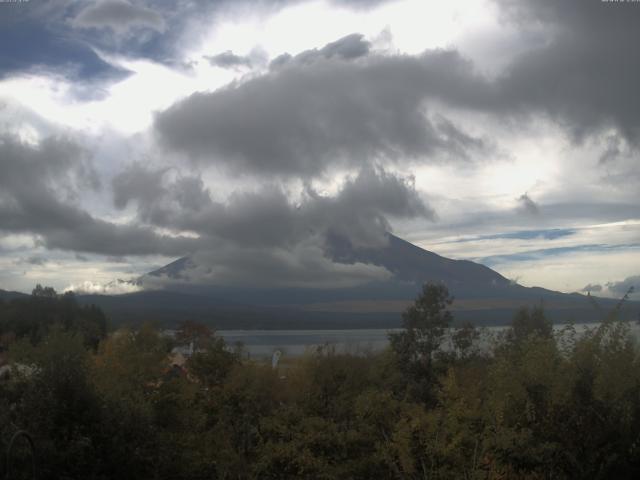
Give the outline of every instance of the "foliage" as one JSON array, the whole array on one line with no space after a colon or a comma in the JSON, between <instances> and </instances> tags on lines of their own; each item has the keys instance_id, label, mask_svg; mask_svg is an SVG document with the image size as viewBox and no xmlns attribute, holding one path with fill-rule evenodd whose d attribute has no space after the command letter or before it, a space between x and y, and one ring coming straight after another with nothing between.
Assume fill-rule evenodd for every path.
<instances>
[{"instance_id":1,"label":"foliage","mask_svg":"<svg viewBox=\"0 0 640 480\"><path fill-rule=\"evenodd\" d=\"M14 299L8 302L0 302L0 341L8 343L15 339L27 338L31 343L39 343L53 327L60 327L66 331L78 333L88 347L95 348L106 335L107 327L106 317L100 309L92 305L79 305L73 293L68 292L61 295L57 294L53 288L37 285L31 296L26 299Z\"/></svg>"},{"instance_id":2,"label":"foliage","mask_svg":"<svg viewBox=\"0 0 640 480\"><path fill-rule=\"evenodd\" d=\"M453 301L445 285L428 283L424 285L422 293L408 309L402 315L404 329L398 333L389 334L391 348L396 357L398 367L409 381L409 387L413 389L413 395L428 403L435 401L434 393L438 380L438 368L437 357L447 329L451 325L453 318L448 308Z\"/></svg>"},{"instance_id":3,"label":"foliage","mask_svg":"<svg viewBox=\"0 0 640 480\"><path fill-rule=\"evenodd\" d=\"M223 338L210 336L206 345L192 355L188 362L189 371L204 385L208 387L217 386L223 383L234 366L240 363L239 354L228 350Z\"/></svg>"},{"instance_id":4,"label":"foliage","mask_svg":"<svg viewBox=\"0 0 640 480\"><path fill-rule=\"evenodd\" d=\"M551 338L553 330L551 321L546 318L542 306L536 306L532 308L526 307L521 307L516 313L512 322L510 334L511 340L516 343L521 343L530 336L534 335L543 338Z\"/></svg>"},{"instance_id":5,"label":"foliage","mask_svg":"<svg viewBox=\"0 0 640 480\"><path fill-rule=\"evenodd\" d=\"M12 338L8 361L23 367L0 381L0 441L7 441L4 426L29 429L36 441L41 478L80 479L372 479L547 479L636 479L640 473L640 353L629 325L611 316L595 327L580 330L572 325L559 332L552 329L540 307L518 311L507 334L491 343L470 324L451 330L450 296L442 285L427 285L414 305L404 314L405 330L391 337L391 348L378 354L346 354L326 345L275 370L267 363L245 361L207 328L188 322L180 328L181 341L198 345L183 370L174 370L170 360L171 342L149 325L113 332L94 348L76 322L53 321L40 301L59 313L66 299L43 291L19 307L6 303L2 308L42 313L36 322Z\"/></svg>"}]
</instances>

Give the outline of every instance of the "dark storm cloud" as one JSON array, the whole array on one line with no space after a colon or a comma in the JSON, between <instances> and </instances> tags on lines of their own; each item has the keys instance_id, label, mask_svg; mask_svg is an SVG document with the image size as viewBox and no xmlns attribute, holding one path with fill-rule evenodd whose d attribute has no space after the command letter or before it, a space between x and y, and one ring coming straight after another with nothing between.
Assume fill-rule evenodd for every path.
<instances>
[{"instance_id":1,"label":"dark storm cloud","mask_svg":"<svg viewBox=\"0 0 640 480\"><path fill-rule=\"evenodd\" d=\"M386 243L386 232L391 229L386 216L397 218L419 218L435 220L435 213L421 198L411 182L380 170L364 168L358 176L347 181L335 198L324 198L310 191L312 198L308 206L303 204L300 209L305 213L308 209L311 222L309 229L316 225L327 225L327 231L349 238L354 245L378 245Z\"/></svg>"},{"instance_id":2,"label":"dark storm cloud","mask_svg":"<svg viewBox=\"0 0 640 480\"><path fill-rule=\"evenodd\" d=\"M528 194L529 193L525 193L519 197L518 200L520 206L521 212L522 210L525 214L532 215L537 215L540 213L540 209L538 205Z\"/></svg>"},{"instance_id":3,"label":"dark storm cloud","mask_svg":"<svg viewBox=\"0 0 640 480\"><path fill-rule=\"evenodd\" d=\"M11 193L15 197L24 197L50 194L54 184L64 188L67 193L73 196L77 191L79 186L89 186L95 189L99 187L100 182L89 160L87 152L73 140L63 137L48 137L35 146L24 142L12 134L4 133L0 135L0 148L3 152L0 156L0 169L3 173L0 177L1 194L4 198Z\"/></svg>"},{"instance_id":4,"label":"dark storm cloud","mask_svg":"<svg viewBox=\"0 0 640 480\"><path fill-rule=\"evenodd\" d=\"M616 296L621 297L628 293L632 289L632 293L637 294L640 289L640 275L634 275L636 276L631 276L621 281L615 282L610 282L606 284L607 288L612 294Z\"/></svg>"},{"instance_id":5,"label":"dark storm cloud","mask_svg":"<svg viewBox=\"0 0 640 480\"><path fill-rule=\"evenodd\" d=\"M491 81L477 74L472 64L453 51L428 51L419 57L371 55L360 37L353 35L317 50L274 60L271 73L209 93L197 93L157 115L154 128L165 146L199 161L223 163L236 170L267 174L307 176L321 174L333 165L361 165L371 161L422 158L444 153L454 158L466 158L486 146L486 140L472 137L447 119L438 121L429 111L431 99L454 107L491 114L501 120L523 120L542 114L559 123L576 141L613 127L634 146L640 138L640 95L636 94L640 79L640 58L634 49L640 42L640 8L631 3L619 5L593 0L586 2L500 2L507 20L521 24L540 23L549 31L549 41L516 57L503 73ZM617 145L611 144L603 156L605 162L615 156ZM351 62L332 52L352 52Z\"/></svg>"},{"instance_id":6,"label":"dark storm cloud","mask_svg":"<svg viewBox=\"0 0 640 480\"><path fill-rule=\"evenodd\" d=\"M338 57L346 59L352 59L367 55L369 53L371 45L368 41L364 40L364 36L360 34L350 34L334 42L331 42L317 52L326 58Z\"/></svg>"},{"instance_id":7,"label":"dark storm cloud","mask_svg":"<svg viewBox=\"0 0 640 480\"><path fill-rule=\"evenodd\" d=\"M307 64L322 59L339 58L347 60L354 59L368 55L371 47L371 43L365 40L363 35L355 33L337 40L326 45L320 49L312 49L304 51L294 56L287 53L281 55L272 60L269 65L271 69L276 69L288 64L293 63Z\"/></svg>"},{"instance_id":8,"label":"dark storm cloud","mask_svg":"<svg viewBox=\"0 0 640 480\"><path fill-rule=\"evenodd\" d=\"M221 162L238 171L306 177L323 173L332 165L364 166L378 159L392 160L423 157L430 154L442 153L464 158L478 149L486 148L485 141L468 135L439 114L431 118L425 114L425 101L430 98L451 98L460 103L488 101L469 96L482 87L490 95L487 84L474 74L471 64L452 51L432 51L421 56L367 57L359 61L320 58L309 63L293 61L271 73L209 93L196 93L155 116L155 129L163 145L201 162Z\"/></svg>"},{"instance_id":9,"label":"dark storm cloud","mask_svg":"<svg viewBox=\"0 0 640 480\"><path fill-rule=\"evenodd\" d=\"M587 285L580 291L585 292L601 292L603 289L602 285L598 284L591 284L591 283Z\"/></svg>"},{"instance_id":10,"label":"dark storm cloud","mask_svg":"<svg viewBox=\"0 0 640 480\"><path fill-rule=\"evenodd\" d=\"M42 244L48 248L114 255L139 255L160 254L172 256L182 255L199 247L197 240L181 237L174 237L159 235L151 229L130 224L120 225L94 218L85 212L75 211L74 221L66 228L56 228L52 227L45 229L37 228L31 229L43 237Z\"/></svg>"},{"instance_id":11,"label":"dark storm cloud","mask_svg":"<svg viewBox=\"0 0 640 480\"><path fill-rule=\"evenodd\" d=\"M308 0L193 0L189 1L177 0L148 0L145 6L160 14L164 20L164 28L162 32L154 31L148 28L144 35L136 36L129 36L127 44L121 46L100 38L90 37L91 43L98 42L99 46L108 51L116 51L130 55L150 58L158 62L178 67L182 66L181 48L186 38L191 40L207 32L220 16L224 17L235 12L244 15L249 8L253 13L272 14L284 8L304 3ZM360 10L364 10L375 7L390 0L333 0L332 5ZM254 64L256 59L251 58Z\"/></svg>"},{"instance_id":12,"label":"dark storm cloud","mask_svg":"<svg viewBox=\"0 0 640 480\"><path fill-rule=\"evenodd\" d=\"M321 242L316 237L311 237L291 247L249 247L241 248L232 243L224 243L217 245L215 249L203 249L191 256L189 265L181 274L181 278L142 276L141 283L144 288L169 288L177 283L252 287L269 288L285 287L302 288L337 288L354 286L368 282L385 280L391 277L391 273L382 267L363 263L348 264L336 263L326 256Z\"/></svg>"},{"instance_id":13,"label":"dark storm cloud","mask_svg":"<svg viewBox=\"0 0 640 480\"><path fill-rule=\"evenodd\" d=\"M97 189L100 184L85 151L70 139L59 137L50 137L43 140L37 145L26 144L12 135L5 134L0 137L0 231L7 233L29 233L35 235L39 244L48 248L116 255L161 253L170 254L181 254L193 247L193 240L158 235L151 229L128 224L116 224L93 217L79 206L79 198L83 192Z\"/></svg>"},{"instance_id":14,"label":"dark storm cloud","mask_svg":"<svg viewBox=\"0 0 640 480\"><path fill-rule=\"evenodd\" d=\"M602 165L612 162L619 158L622 152L621 147L622 140L616 135L611 135L607 137L606 146L602 154L600 155L599 162Z\"/></svg>"},{"instance_id":15,"label":"dark storm cloud","mask_svg":"<svg viewBox=\"0 0 640 480\"><path fill-rule=\"evenodd\" d=\"M371 245L386 241L385 232L390 229L389 218L418 218L433 219L436 215L421 199L411 180L387 173L379 169L365 168L356 176L347 179L335 195L321 195L308 186L299 201L294 203L283 189L277 185L265 186L254 192L237 192L231 195L225 203L213 202L200 177L179 176L173 179L161 180L167 170L150 170L135 164L114 178L113 183L115 205L123 209L129 202L136 202L138 217L145 224L181 231L191 231L201 236L222 239L245 247L290 247L312 236L324 237L329 233L337 233L351 240L354 244Z\"/></svg>"},{"instance_id":16,"label":"dark storm cloud","mask_svg":"<svg viewBox=\"0 0 640 480\"><path fill-rule=\"evenodd\" d=\"M165 23L163 17L157 12L140 4L134 5L124 0L101 0L80 11L73 21L74 26L82 28L109 28L116 32L125 32L130 29L136 27L145 27L160 31L164 30Z\"/></svg>"},{"instance_id":17,"label":"dark storm cloud","mask_svg":"<svg viewBox=\"0 0 640 480\"><path fill-rule=\"evenodd\" d=\"M640 9L632 3L619 5L593 0L589 2L500 2L508 19L524 25L533 22L544 24L549 33L549 41L518 56L501 75L490 81L476 74L472 65L453 51L429 51L418 57L398 56L384 57L368 55L368 44L355 34L316 50L312 50L292 58L282 57L273 61L278 67L266 75L210 93L197 93L157 116L156 129L166 146L204 161L222 161L238 169L264 173L311 175L323 172L329 164L346 163L359 164L373 158L414 158L445 151L457 156L467 155L471 146L484 143L462 131L450 122L437 122L425 112L425 103L432 98L452 106L489 113L505 118L544 114L556 120L577 140L607 128L616 128L629 142L636 143L640 132L640 100L636 87L640 84L640 59L634 48L640 41ZM615 155L615 144L605 154L605 161ZM347 57L357 61L340 61Z\"/></svg>"},{"instance_id":18,"label":"dark storm cloud","mask_svg":"<svg viewBox=\"0 0 640 480\"><path fill-rule=\"evenodd\" d=\"M143 285L149 288L166 287L176 282L254 286L334 287L355 285L374 280L383 280L391 275L384 268L356 263L348 265L334 262L326 253L327 237L337 234L355 245L376 246L386 244L390 218L421 218L431 221L436 214L421 199L410 178L402 178L379 169L365 168L356 175L347 178L334 195L322 195L308 185L299 199L294 201L286 190L277 185L263 186L254 191L241 191L231 194L225 202L215 202L199 177L178 175L174 170L154 169L134 164L113 179L114 201L122 208L134 204L140 224L176 231L188 231L198 235L198 249L190 257L192 265L181 274L183 278L145 277Z\"/></svg>"},{"instance_id":19,"label":"dark storm cloud","mask_svg":"<svg viewBox=\"0 0 640 480\"><path fill-rule=\"evenodd\" d=\"M498 0L498 5L504 8L506 17L522 26L538 23L548 26L550 39L545 45L518 56L500 81L501 102L505 108L545 112L562 122L577 140L600 128L615 127L629 140L636 143L640 138L640 97L637 90L640 83L640 57L637 53L637 46L640 42L640 8L634 2L603 2L599 0L543 0L532 2L522 2L510 0Z\"/></svg>"},{"instance_id":20,"label":"dark storm cloud","mask_svg":"<svg viewBox=\"0 0 640 480\"><path fill-rule=\"evenodd\" d=\"M207 209L211 209L218 205L212 201L209 193L200 177L190 176L179 176L171 180L165 180L171 170L166 168L149 168L135 162L115 176L112 181L115 208L123 209L130 203L135 201L139 220L145 223L171 228L182 228L190 223L186 220Z\"/></svg>"},{"instance_id":21,"label":"dark storm cloud","mask_svg":"<svg viewBox=\"0 0 640 480\"><path fill-rule=\"evenodd\" d=\"M68 33L58 15L59 11L34 7L42 2L30 2L18 5L2 4L2 15L0 15L0 78L19 72L44 70L48 72L61 73L68 77L85 82L98 80L113 81L124 78L126 72L112 66L99 57L87 42ZM63 11L64 1L59 5ZM45 15L53 20L44 20Z\"/></svg>"},{"instance_id":22,"label":"dark storm cloud","mask_svg":"<svg viewBox=\"0 0 640 480\"><path fill-rule=\"evenodd\" d=\"M251 59L249 57L241 56L235 54L231 51L227 51L213 56L209 56L205 57L213 66L217 66L223 68L228 68L251 67L252 63Z\"/></svg>"},{"instance_id":23,"label":"dark storm cloud","mask_svg":"<svg viewBox=\"0 0 640 480\"><path fill-rule=\"evenodd\" d=\"M156 170L144 168L141 164L137 163L132 165L126 170L118 174L114 179L112 183L114 198L114 203L117 209L123 209L133 199L140 201L143 208L149 207L160 197L165 193L162 187L162 178L167 170L162 168Z\"/></svg>"},{"instance_id":24,"label":"dark storm cloud","mask_svg":"<svg viewBox=\"0 0 640 480\"><path fill-rule=\"evenodd\" d=\"M19 259L14 263L19 264L26 264L36 266L41 266L45 265L48 261L47 258L37 255L33 255L28 257Z\"/></svg>"}]
</instances>

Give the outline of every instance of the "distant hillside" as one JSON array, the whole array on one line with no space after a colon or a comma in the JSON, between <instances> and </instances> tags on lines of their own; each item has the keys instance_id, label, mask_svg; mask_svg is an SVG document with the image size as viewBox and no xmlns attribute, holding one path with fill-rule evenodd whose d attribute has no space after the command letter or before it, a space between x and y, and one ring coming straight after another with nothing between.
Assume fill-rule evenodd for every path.
<instances>
[{"instance_id":1,"label":"distant hillside","mask_svg":"<svg viewBox=\"0 0 640 480\"><path fill-rule=\"evenodd\" d=\"M189 318L211 323L217 328L388 328L400 326L402 312L419 293L424 282L441 282L446 284L455 298L453 310L457 320L489 325L509 323L516 309L524 305L543 304L550 318L557 322L587 322L599 320L602 315L585 295L566 294L541 288L529 288L514 284L497 272L483 265L464 260L452 260L420 248L390 234L388 245L382 248L354 248L344 239L333 237L328 240L327 253L334 261L347 264L358 262L382 266L394 274L391 280L347 288L264 288L191 284L186 281L195 262L189 257L184 257L148 274L147 277L163 277L180 280L168 290L147 291L115 296L88 295L79 297L82 302L99 304L115 321L132 323L147 320L168 324ZM627 302L620 313L634 320L640 311L639 302ZM610 299L597 299L603 310L612 309L617 301Z\"/></svg>"},{"instance_id":2,"label":"distant hillside","mask_svg":"<svg viewBox=\"0 0 640 480\"><path fill-rule=\"evenodd\" d=\"M416 246L391 234L388 234L388 245L381 248L354 248L349 241L336 235L330 236L327 242L327 255L337 263L352 264L357 262L384 267L394 275L394 281L411 284L421 284L428 281L446 283L451 290L483 290L500 287L509 287L512 282L486 266L466 260L454 260L446 258ZM150 272L147 276L156 277L164 276L172 279L180 280L188 278L188 270L196 265L190 257L183 257L157 270ZM193 285L186 288L194 289Z\"/></svg>"},{"instance_id":3,"label":"distant hillside","mask_svg":"<svg viewBox=\"0 0 640 480\"><path fill-rule=\"evenodd\" d=\"M421 248L389 233L387 246L380 248L354 248L348 240L334 235L329 238L327 251L331 258L337 262L351 264L359 262L382 266L394 274L395 279L407 282L414 282L423 283L427 281L446 283L451 290L466 289L473 287L487 288L508 286L512 283L500 274L485 266L466 260L455 260L447 258Z\"/></svg>"},{"instance_id":4,"label":"distant hillside","mask_svg":"<svg viewBox=\"0 0 640 480\"><path fill-rule=\"evenodd\" d=\"M13 291L9 291L1 290L0 288L0 299L7 301L10 300L17 298L24 298L29 296L27 294Z\"/></svg>"}]
</instances>

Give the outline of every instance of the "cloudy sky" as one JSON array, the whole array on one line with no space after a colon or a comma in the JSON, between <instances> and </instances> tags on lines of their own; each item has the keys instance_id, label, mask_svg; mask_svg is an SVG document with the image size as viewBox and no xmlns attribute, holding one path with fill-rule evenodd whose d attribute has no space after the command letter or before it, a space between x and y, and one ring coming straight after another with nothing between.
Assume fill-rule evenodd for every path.
<instances>
[{"instance_id":1,"label":"cloudy sky","mask_svg":"<svg viewBox=\"0 0 640 480\"><path fill-rule=\"evenodd\" d=\"M26 0L0 2L0 288L29 291L36 283L101 291L115 278L130 279L188 254L206 266L206 281L272 283L315 286L350 285L389 275L380 266L335 264L325 253L327 234L339 234L358 246L382 245L388 230L420 246L449 257L479 261L526 286L536 285L567 292L588 289L603 295L619 295L640 279L640 27L640 2L588 0L470 0L466 1L380 0L165 0L129 1Z\"/></svg>"}]
</instances>

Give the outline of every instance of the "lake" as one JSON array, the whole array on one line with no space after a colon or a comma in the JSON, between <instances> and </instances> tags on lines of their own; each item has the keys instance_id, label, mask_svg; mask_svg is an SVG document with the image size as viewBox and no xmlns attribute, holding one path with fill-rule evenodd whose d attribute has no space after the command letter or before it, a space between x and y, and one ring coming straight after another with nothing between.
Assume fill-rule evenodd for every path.
<instances>
[{"instance_id":1,"label":"lake","mask_svg":"<svg viewBox=\"0 0 640 480\"><path fill-rule=\"evenodd\" d=\"M334 330L218 330L216 334L222 336L230 347L238 342L242 343L246 352L252 357L264 358L269 357L278 349L282 352L283 357L297 357L320 345L328 344L334 346L339 352L351 352L355 353L369 351L375 352L383 350L388 344L388 333L400 329L338 329ZM485 335L495 335L509 327L501 326L497 327L485 327L481 329ZM631 326L636 338L640 338L640 325L634 322ZM594 324L576 324L577 331L598 325ZM555 325L554 329L559 330L566 325Z\"/></svg>"},{"instance_id":2,"label":"lake","mask_svg":"<svg viewBox=\"0 0 640 480\"><path fill-rule=\"evenodd\" d=\"M388 344L387 333L394 330L380 329L353 329L349 330L217 330L216 334L222 336L230 347L239 342L243 344L245 350L253 357L270 357L275 350L280 350L284 356L301 356L308 350L320 345L329 344L334 346L340 351L361 351L365 350L376 351L383 350Z\"/></svg>"}]
</instances>

